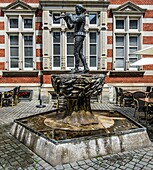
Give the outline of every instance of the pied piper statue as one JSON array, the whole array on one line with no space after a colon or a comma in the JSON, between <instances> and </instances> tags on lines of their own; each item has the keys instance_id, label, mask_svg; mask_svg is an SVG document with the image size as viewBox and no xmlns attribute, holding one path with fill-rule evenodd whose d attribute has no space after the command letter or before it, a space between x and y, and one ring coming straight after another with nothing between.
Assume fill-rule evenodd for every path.
<instances>
[{"instance_id":1,"label":"pied piper statue","mask_svg":"<svg viewBox=\"0 0 153 170\"><path fill-rule=\"evenodd\" d=\"M76 14L75 15L69 14L70 15L66 14L65 16L58 17L54 17L54 20L58 20L62 18L64 19L67 24L68 29L73 29L74 27L74 51L75 63L75 67L72 71L72 73L78 73L79 71L79 61L81 60L84 67L84 73L88 73L89 71L88 65L87 65L85 56L84 56L82 52L83 50L83 43L85 36L84 28L85 24L85 16L84 12L87 10L81 4L77 4L75 7Z\"/></svg>"}]
</instances>

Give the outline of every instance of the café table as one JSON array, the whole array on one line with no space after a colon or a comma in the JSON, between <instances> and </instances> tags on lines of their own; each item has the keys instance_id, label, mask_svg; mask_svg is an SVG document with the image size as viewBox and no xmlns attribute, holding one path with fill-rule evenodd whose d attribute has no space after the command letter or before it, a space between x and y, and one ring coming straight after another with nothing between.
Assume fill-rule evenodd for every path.
<instances>
[{"instance_id":1,"label":"caf\u00e9 table","mask_svg":"<svg viewBox=\"0 0 153 170\"><path fill-rule=\"evenodd\" d=\"M145 97L147 98L139 98L139 100L144 101L146 104L147 109L146 114L146 122L147 124L148 117L148 113L150 113L149 108L152 104L153 107L153 98L149 98Z\"/></svg>"}]
</instances>

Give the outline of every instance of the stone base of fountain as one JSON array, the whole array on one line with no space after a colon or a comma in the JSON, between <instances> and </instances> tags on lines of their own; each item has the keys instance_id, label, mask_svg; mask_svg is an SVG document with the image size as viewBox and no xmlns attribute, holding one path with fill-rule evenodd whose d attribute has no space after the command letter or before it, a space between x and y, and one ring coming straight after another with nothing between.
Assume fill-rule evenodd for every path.
<instances>
[{"instance_id":1,"label":"stone base of fountain","mask_svg":"<svg viewBox=\"0 0 153 170\"><path fill-rule=\"evenodd\" d=\"M62 113L58 113L57 110L52 110L52 111L35 115L28 117L15 120L11 130L12 135L27 146L34 152L45 160L49 163L54 166L66 163L70 163L76 161L88 159L99 156L104 155L113 154L121 152L126 151L147 147L152 145L145 128L125 115L116 111L93 111L95 117L99 122L96 127L94 124L77 126L77 125L68 124L64 121L62 121Z\"/></svg>"}]
</instances>

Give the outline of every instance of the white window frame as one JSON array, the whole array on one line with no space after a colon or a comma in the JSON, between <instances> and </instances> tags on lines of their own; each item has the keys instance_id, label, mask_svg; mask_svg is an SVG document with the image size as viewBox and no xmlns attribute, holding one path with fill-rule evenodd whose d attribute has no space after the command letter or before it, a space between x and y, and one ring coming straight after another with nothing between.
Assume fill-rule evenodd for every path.
<instances>
[{"instance_id":1,"label":"white window frame","mask_svg":"<svg viewBox=\"0 0 153 170\"><path fill-rule=\"evenodd\" d=\"M61 45L61 40L62 42L61 38L62 34L61 36L61 31L56 30L58 31L53 31L51 35L52 37L52 43L53 47L52 52L52 69L55 70L61 70L61 61L62 63L61 59L62 61L61 52L61 48L62 50ZM54 57L55 55L56 56L55 54L54 56L54 41L53 36L54 36L54 32L59 32L60 33L60 51L59 55L57 55L58 56L60 56L60 66L58 67L54 67ZM55 43L58 44L59 44L59 43Z\"/></svg>"},{"instance_id":2,"label":"white window frame","mask_svg":"<svg viewBox=\"0 0 153 170\"><path fill-rule=\"evenodd\" d=\"M52 13L52 23L53 27L57 27L61 26L61 20L60 18L59 23L55 24L57 23L54 23L53 15L59 14L57 15L61 16L61 13L55 12L57 13Z\"/></svg>"},{"instance_id":3,"label":"white window frame","mask_svg":"<svg viewBox=\"0 0 153 170\"><path fill-rule=\"evenodd\" d=\"M98 13L96 12L91 12L93 13L89 13L88 17L88 21L89 27L96 27L98 24ZM96 23L95 24L91 24L90 21L90 15L92 15L95 14L96 16Z\"/></svg>"},{"instance_id":4,"label":"white window frame","mask_svg":"<svg viewBox=\"0 0 153 170\"><path fill-rule=\"evenodd\" d=\"M141 41L141 30L142 30L140 22L141 24L142 20L142 16L140 15L136 16L130 15L124 15L120 16L118 15L114 15L113 18L113 22L115 23L114 26L114 30L113 35L114 33L113 40L113 50L114 48L113 57L114 62L113 66L114 70L123 70L121 71L128 70L138 70L138 67L130 67L129 54L130 56L129 51L129 46L130 48L129 40L129 36L131 35L135 35L135 36L137 35L139 39L138 38L139 43L138 45L138 49L140 49L142 39ZM123 68L116 68L116 63L115 65L116 61L116 36L120 36L119 35L123 36L124 34L125 38L125 54L124 58L125 62L123 63L125 63ZM116 20L120 20L118 19L125 20L125 28L123 29L116 29ZM137 22L138 26L138 29L130 29L130 19L133 19L139 21Z\"/></svg>"},{"instance_id":5,"label":"white window frame","mask_svg":"<svg viewBox=\"0 0 153 170\"><path fill-rule=\"evenodd\" d=\"M6 69L11 70L32 70L36 69L36 48L35 35L35 28L34 19L34 15L30 14L28 16L26 12L26 14L17 13L14 15L10 14L5 14L6 20L6 26L7 30L6 32L8 39L6 39L6 44L8 44L8 48L6 50L6 56L8 56L8 60L9 64L7 66L9 67ZM32 35L33 35L33 68L25 68L24 65L24 59L25 61L24 52L24 42L23 38L25 34L26 36L28 33ZM9 37L14 34L15 36L15 34L19 36L19 67L17 68L11 68L10 53L10 41ZM10 29L10 19L12 19L13 18L18 18L18 29ZM33 28L24 29L24 18L31 18L32 20L32 24Z\"/></svg>"},{"instance_id":6,"label":"white window frame","mask_svg":"<svg viewBox=\"0 0 153 170\"><path fill-rule=\"evenodd\" d=\"M25 67L25 57L26 59L25 54L25 47L26 47L24 43L24 36L32 36L33 40L32 45L30 46L34 47L34 38L33 34L29 34L25 33L25 35L24 33L22 37L23 45L23 59L22 63L23 61L23 66L25 70L32 70L34 66L34 59L33 61L32 65L33 63L33 67L27 68L29 67ZM30 57L33 59L33 56ZM33 48L33 52L34 54L34 50Z\"/></svg>"},{"instance_id":7,"label":"white window frame","mask_svg":"<svg viewBox=\"0 0 153 170\"><path fill-rule=\"evenodd\" d=\"M89 62L88 66L89 64L89 69L92 70L97 70L98 66L98 49L99 43L98 45L99 39L99 37L97 31L96 30L94 31L90 31L89 34L89 47L88 45L89 53L89 57L88 62L89 60L88 64ZM96 54L94 55L90 55L90 44L95 44L96 46ZM96 56L96 66L95 67L91 67L90 64L90 57L92 56ZM96 33L96 42L94 43L90 43L90 33Z\"/></svg>"},{"instance_id":8,"label":"white window frame","mask_svg":"<svg viewBox=\"0 0 153 170\"><path fill-rule=\"evenodd\" d=\"M20 46L19 41L19 35L17 34L10 34L9 37L9 68L12 70L19 70L19 62L20 58L19 47ZM11 68L11 50L10 37L13 36L18 36L18 67L16 68Z\"/></svg>"},{"instance_id":9,"label":"white window frame","mask_svg":"<svg viewBox=\"0 0 153 170\"><path fill-rule=\"evenodd\" d=\"M26 17L23 16L22 23L22 29L25 30L33 30L33 24L34 26L33 18L32 17L28 17L24 16ZM32 19L32 28L25 28L24 25L24 20L26 19Z\"/></svg>"}]
</instances>

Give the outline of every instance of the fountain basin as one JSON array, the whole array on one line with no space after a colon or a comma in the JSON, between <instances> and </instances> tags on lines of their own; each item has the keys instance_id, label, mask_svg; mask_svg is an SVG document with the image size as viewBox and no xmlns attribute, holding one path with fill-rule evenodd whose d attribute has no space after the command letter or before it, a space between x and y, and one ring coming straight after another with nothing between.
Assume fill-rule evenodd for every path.
<instances>
[{"instance_id":1,"label":"fountain basin","mask_svg":"<svg viewBox=\"0 0 153 170\"><path fill-rule=\"evenodd\" d=\"M145 128L138 123L128 117L122 113L115 111L96 111L100 116L102 115L114 120L115 123L111 126L107 128L107 132L105 129L93 130L93 132L90 130L82 130L82 132L75 130L74 131L63 129L58 131L52 127L47 126L43 123L46 118L54 117L57 113L57 110L53 110L51 111L15 120L10 133L34 152L45 160L49 163L54 166L66 163L70 163L76 161L93 158L98 156L111 154L147 147L152 145ZM38 126L43 124L43 127Z\"/></svg>"}]
</instances>

